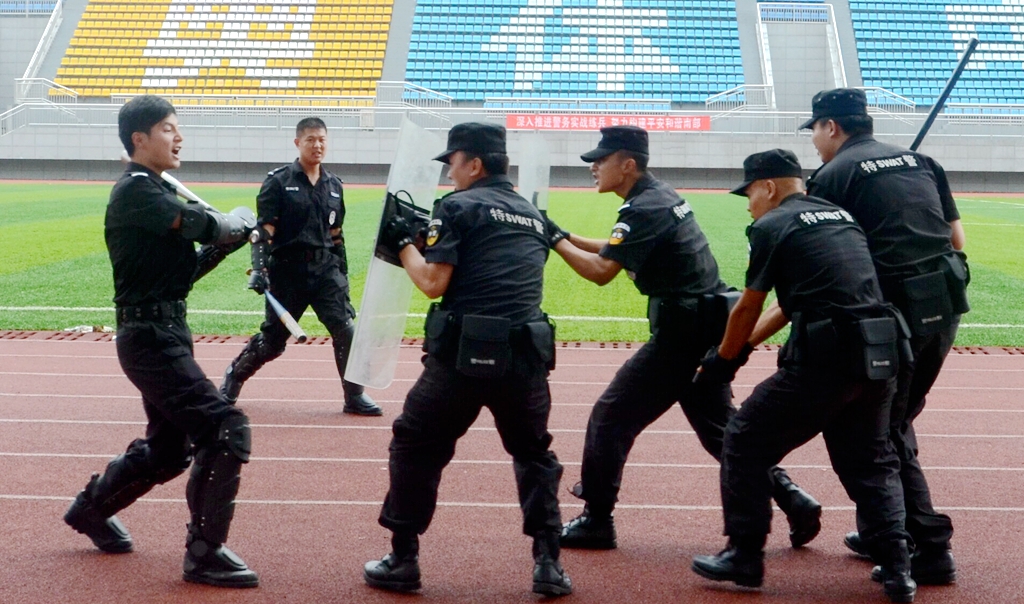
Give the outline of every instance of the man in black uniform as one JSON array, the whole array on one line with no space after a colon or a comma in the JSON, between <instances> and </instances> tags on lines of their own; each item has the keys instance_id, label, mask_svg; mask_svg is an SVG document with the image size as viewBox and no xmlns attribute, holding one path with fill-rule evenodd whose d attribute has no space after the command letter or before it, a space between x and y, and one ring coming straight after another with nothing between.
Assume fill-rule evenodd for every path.
<instances>
[{"instance_id":1,"label":"man in black uniform","mask_svg":"<svg viewBox=\"0 0 1024 604\"><path fill-rule=\"evenodd\" d=\"M394 422L390 453L390 487L378 521L392 531L393 551L381 560L366 563L363 577L370 586L399 591L419 590L418 536L426 531L434 513L442 471L454 454L456 441L464 435L485 405L491 412L504 447L511 454L524 519L523 532L533 538L533 592L555 597L572 592L572 583L559 562L559 534L561 523L557 494L562 467L550 447L552 438L547 429L551 400L546 377L554 364L554 332L540 306L548 247L544 218L531 204L515 193L509 180L504 128L488 124L468 123L455 125L448 134L448 149L435 159L448 164L455 191L436 201L421 255L411 226L399 216L388 223L383 239L397 254L414 284L431 299L443 296L440 304L433 304L426 320L424 371L408 394L401 414Z\"/></svg>"},{"instance_id":2,"label":"man in black uniform","mask_svg":"<svg viewBox=\"0 0 1024 604\"><path fill-rule=\"evenodd\" d=\"M360 415L379 416L383 411L365 394L363 386L343 380L355 328L353 320L355 312L349 301L348 268L342 228L345 212L341 179L321 167L327 148L327 128L320 118L305 118L298 123L294 143L299 152L298 160L268 173L257 198L258 227L251 236L252 266L249 287L259 294L269 290L297 321L310 305L332 336L337 368L342 380L344 399L343 412ZM270 303L265 303L266 318L261 327L226 370L221 391L230 402L236 400L244 383L261 367L284 352L289 334Z\"/></svg>"},{"instance_id":3,"label":"man in black uniform","mask_svg":"<svg viewBox=\"0 0 1024 604\"><path fill-rule=\"evenodd\" d=\"M800 166L793 152L778 149L750 156L744 161L745 181L732 193L747 196L754 223L748 229L750 256L745 289L730 316L723 341L703 359L696 383L730 383L752 348L792 321L790 336L779 355L779 371L758 385L732 418L725 432L722 457L721 488L728 547L717 556L696 556L692 568L699 576L754 587L761 586L764 570L763 548L770 529L770 469L794 449L822 432L833 467L857 508L859 533L879 564L885 593L894 602L912 602L917 587L910 576L910 557L904 521L898 459L887 437L887 421L899 358L900 313L883 301L864 233L847 211L825 201L804 195ZM761 317L764 301L773 287L780 302Z\"/></svg>"},{"instance_id":4,"label":"man in black uniform","mask_svg":"<svg viewBox=\"0 0 1024 604\"><path fill-rule=\"evenodd\" d=\"M612 191L625 200L608 240L591 239L565 232L549 221L553 248L579 275L602 286L612 280L624 267L641 294L649 296L648 314L652 338L621 368L593 408L587 429L580 482L571 491L587 502L583 513L564 527L561 538L562 546L592 549L611 549L617 546L612 514L628 453L639 434L678 401L705 449L719 460L724 427L734 411L729 384L693 384L690 378L707 348L720 340L728 312L723 293L730 289L719 278L718 266L689 205L669 186L653 178L648 171L648 132L632 125L604 128L598 148L581 156L584 161L593 162L592 170L599 193ZM790 521L792 546L799 547L813 539L820 529L821 505L791 481L783 469L774 467L775 499Z\"/></svg>"},{"instance_id":5,"label":"man in black uniform","mask_svg":"<svg viewBox=\"0 0 1024 604\"><path fill-rule=\"evenodd\" d=\"M100 550L111 553L131 552L134 543L115 513L192 466L185 496L191 513L184 560L184 580L226 587L256 587L259 578L224 544L233 514L241 465L249 460L250 430L247 416L220 395L194 359L192 336L186 321L186 297L195 281L243 243L256 222L250 209L238 208L229 215L178 201L173 188L161 180L160 172L180 167L178 156L182 142L174 107L159 96L140 96L126 103L118 113L119 136L132 161L111 192L105 220L105 238L113 268L117 325L116 345L119 361L128 378L141 392L148 421L146 437L130 442L126 452L110 461L103 476L95 473L63 518L73 529L88 536ZM208 244L197 253L193 241Z\"/></svg>"},{"instance_id":6,"label":"man in black uniform","mask_svg":"<svg viewBox=\"0 0 1024 604\"><path fill-rule=\"evenodd\" d=\"M947 584L956 581L956 568L949 544L954 530L949 516L935 511L917 455L918 447L912 422L924 409L925 399L954 341L961 314L969 309L965 293L968 271L962 250L965 239L958 212L943 168L929 157L873 139L872 118L867 115L865 94L858 89L840 89L819 93L813 100L813 117L801 127L813 129L812 140L825 164L812 175L808 185L809 194L831 201L849 212L865 230L884 297L899 308L911 325L913 362L902 363L892 408L890 435L900 459L908 531L914 540L913 575L921 584ZM857 553L867 555L858 533L850 533L844 542Z\"/></svg>"}]
</instances>

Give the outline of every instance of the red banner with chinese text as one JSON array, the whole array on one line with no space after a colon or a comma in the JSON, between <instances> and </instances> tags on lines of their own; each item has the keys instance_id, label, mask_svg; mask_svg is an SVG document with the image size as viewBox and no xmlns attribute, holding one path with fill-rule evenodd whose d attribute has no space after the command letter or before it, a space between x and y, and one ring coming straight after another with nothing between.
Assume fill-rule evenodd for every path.
<instances>
[{"instance_id":1,"label":"red banner with chinese text","mask_svg":"<svg viewBox=\"0 0 1024 604\"><path fill-rule=\"evenodd\" d=\"M598 130L607 126L630 125L637 126L650 131L710 131L710 116L705 115L689 116L649 116L574 114L508 114L506 118L506 129L548 130Z\"/></svg>"}]
</instances>

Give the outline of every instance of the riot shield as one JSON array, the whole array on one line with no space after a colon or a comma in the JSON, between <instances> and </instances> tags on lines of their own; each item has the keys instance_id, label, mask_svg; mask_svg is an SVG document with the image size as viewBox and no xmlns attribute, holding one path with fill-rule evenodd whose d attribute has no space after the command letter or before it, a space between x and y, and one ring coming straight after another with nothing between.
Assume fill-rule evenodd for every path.
<instances>
[{"instance_id":1,"label":"riot shield","mask_svg":"<svg viewBox=\"0 0 1024 604\"><path fill-rule=\"evenodd\" d=\"M394 376L412 294L413 286L404 269L385 253L378 253L381 247L376 240L370 262L350 354L345 372L345 380L380 390L390 385ZM445 150L445 141L404 117L399 134L395 159L390 168L385 198L382 205L382 226L396 212L402 211L400 199L419 207L428 213L436 194L442 164L431 159Z\"/></svg>"},{"instance_id":2,"label":"riot shield","mask_svg":"<svg viewBox=\"0 0 1024 604\"><path fill-rule=\"evenodd\" d=\"M532 132L523 135L520 139L520 160L518 172L519 182L518 190L519 194L528 200L546 216L548 205L548 200L550 173L550 155L548 143L541 132Z\"/></svg>"}]
</instances>

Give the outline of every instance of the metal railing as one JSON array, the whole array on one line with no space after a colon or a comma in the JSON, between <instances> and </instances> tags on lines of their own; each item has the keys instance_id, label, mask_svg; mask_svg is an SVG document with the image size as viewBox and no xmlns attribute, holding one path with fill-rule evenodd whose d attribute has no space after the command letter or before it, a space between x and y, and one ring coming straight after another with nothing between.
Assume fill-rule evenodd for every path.
<instances>
[{"instance_id":1,"label":"metal railing","mask_svg":"<svg viewBox=\"0 0 1024 604\"><path fill-rule=\"evenodd\" d=\"M760 19L765 22L814 23L825 23L831 21L831 5L819 3L782 3L760 2L758 6Z\"/></svg>"},{"instance_id":2,"label":"metal railing","mask_svg":"<svg viewBox=\"0 0 1024 604\"><path fill-rule=\"evenodd\" d=\"M54 4L58 4L60 0L56 1L32 0L8 0L0 5L0 16L35 16L49 14L54 8Z\"/></svg>"},{"instance_id":3,"label":"metal railing","mask_svg":"<svg viewBox=\"0 0 1024 604\"><path fill-rule=\"evenodd\" d=\"M489 112L504 112L509 110L530 111L541 109L560 112L577 113L591 111L622 111L640 114L655 112L666 112L671 110L672 106L671 100L666 99L590 98L579 98L575 99L551 97L485 97L484 108Z\"/></svg>"},{"instance_id":4,"label":"metal railing","mask_svg":"<svg viewBox=\"0 0 1024 604\"><path fill-rule=\"evenodd\" d=\"M480 107L449 107L427 112L407 107L356 106L344 107L284 105L268 106L195 105L180 104L176 108L182 123L189 128L238 128L290 130L299 119L313 115L321 116L332 129L364 129L395 130L404 116L427 128L444 129L463 121L497 120L504 124L504 116L516 110L499 111ZM77 103L59 104L43 101L32 101L18 106L0 115L0 136L26 126L43 127L76 125L81 128L116 128L119 104ZM681 118L710 115L714 125L706 134L712 136L745 135L798 135L798 126L810 116L808 112L783 112L746 107L743 111L732 109L723 110L664 111L657 114L666 118ZM970 110L1002 109L998 106L952 105L938 117L931 131L933 135L980 136L1024 139L1024 106L1015 106L1019 113L966 113ZM888 106L879 96L871 110L878 135L914 136L927 116L908 105ZM539 115L554 115L565 113L562 108L530 110ZM577 113L582 116L607 114L607 109L581 109ZM367 112L371 112L373 124L366 123Z\"/></svg>"},{"instance_id":5,"label":"metal railing","mask_svg":"<svg viewBox=\"0 0 1024 604\"><path fill-rule=\"evenodd\" d=\"M58 104L75 104L80 97L76 91L44 78L27 77L29 78L15 78L15 104L30 102L48 102Z\"/></svg>"},{"instance_id":6,"label":"metal railing","mask_svg":"<svg viewBox=\"0 0 1024 604\"><path fill-rule=\"evenodd\" d=\"M714 112L713 119L717 119L735 111L768 111L773 109L774 99L774 93L773 86L767 85L743 85L712 96L705 101L705 105L708 111Z\"/></svg>"},{"instance_id":7,"label":"metal railing","mask_svg":"<svg viewBox=\"0 0 1024 604\"><path fill-rule=\"evenodd\" d=\"M35 78L42 63L48 53L54 39L63 20L63 0L58 0L54 6L50 17L23 75L23 79L28 79ZM15 96L18 97L17 90Z\"/></svg>"}]
</instances>

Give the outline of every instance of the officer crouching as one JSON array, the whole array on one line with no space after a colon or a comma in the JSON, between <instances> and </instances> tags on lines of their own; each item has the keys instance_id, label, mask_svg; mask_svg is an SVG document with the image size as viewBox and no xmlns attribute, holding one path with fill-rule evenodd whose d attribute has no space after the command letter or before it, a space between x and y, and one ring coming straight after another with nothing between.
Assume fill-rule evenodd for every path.
<instances>
[{"instance_id":1,"label":"officer crouching","mask_svg":"<svg viewBox=\"0 0 1024 604\"><path fill-rule=\"evenodd\" d=\"M744 163L745 181L731 193L748 197L753 223L748 229L750 256L745 289L730 316L722 343L706 355L695 381L731 382L749 350L792 321L790 336L779 355L779 371L758 385L726 427L722 458L721 489L728 547L717 556L695 556L692 567L696 573L709 579L756 587L763 582L765 542L770 529L772 484L768 470L794 449L822 433L834 469L857 508L858 532L878 564L885 594L894 602L913 602L917 584L912 579L898 458L888 442L887 422L898 369L900 347L907 336L901 315L883 299L863 230L846 211L826 201L804 195L800 163L791 151L774 150L749 156ZM774 287L780 303L761 316L764 301Z\"/></svg>"},{"instance_id":2,"label":"officer crouching","mask_svg":"<svg viewBox=\"0 0 1024 604\"><path fill-rule=\"evenodd\" d=\"M393 532L391 554L365 565L364 578L370 586L397 591L414 591L421 587L417 538L427 530L435 509L442 470L453 457L456 441L465 434L485 405L491 412L505 448L512 456L526 535L533 537L533 592L555 597L571 593L573 584L559 563L560 515L556 493L563 468L550 448L552 437L546 428L551 406L547 377L554 364L554 332L541 308L544 267L549 251L543 215L514 191L508 177L504 127L468 122L454 126L449 133L447 150L434 159L448 164L455 191L436 201L422 253L414 243L418 235L404 219L397 216L387 223L382 239L399 257L412 282L431 299L443 298L432 306L426 322L424 371L406 397L401 415L394 421L389 463L390 485L378 522Z\"/></svg>"}]
</instances>

